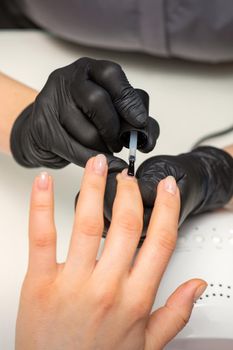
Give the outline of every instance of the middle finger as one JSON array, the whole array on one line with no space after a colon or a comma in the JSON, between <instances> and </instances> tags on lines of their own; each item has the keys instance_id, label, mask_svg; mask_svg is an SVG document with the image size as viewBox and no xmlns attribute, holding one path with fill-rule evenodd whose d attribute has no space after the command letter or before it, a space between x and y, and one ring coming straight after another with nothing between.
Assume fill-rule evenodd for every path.
<instances>
[{"instance_id":1,"label":"middle finger","mask_svg":"<svg viewBox=\"0 0 233 350\"><path fill-rule=\"evenodd\" d=\"M135 178L127 175L127 170L125 169L122 173L117 175L117 191L113 207L112 221L109 229L101 257L96 267L96 271L101 271L101 273L109 274L110 273L113 278L118 278L125 273L128 273L140 238L143 224L143 206L141 196L137 182Z\"/></svg>"}]
</instances>

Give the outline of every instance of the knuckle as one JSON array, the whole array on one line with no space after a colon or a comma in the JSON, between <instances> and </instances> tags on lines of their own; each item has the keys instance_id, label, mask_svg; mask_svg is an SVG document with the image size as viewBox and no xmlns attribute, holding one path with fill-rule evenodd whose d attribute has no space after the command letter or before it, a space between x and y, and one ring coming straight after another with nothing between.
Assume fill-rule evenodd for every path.
<instances>
[{"instance_id":1,"label":"knuckle","mask_svg":"<svg viewBox=\"0 0 233 350\"><path fill-rule=\"evenodd\" d=\"M103 76L103 78L108 79L116 75L118 75L122 72L122 68L121 67L118 63L112 62L111 61L107 62L105 61L102 72Z\"/></svg>"},{"instance_id":2,"label":"knuckle","mask_svg":"<svg viewBox=\"0 0 233 350\"><path fill-rule=\"evenodd\" d=\"M178 331L186 326L188 323L191 315L190 314L186 314L182 313L178 310L167 303L165 306L172 315L173 313L173 316L175 320L176 326Z\"/></svg>"},{"instance_id":3,"label":"knuckle","mask_svg":"<svg viewBox=\"0 0 233 350\"><path fill-rule=\"evenodd\" d=\"M126 209L125 211L120 214L119 213L118 221L118 225L119 229L125 232L126 234L133 235L136 233L134 232L140 232L142 229L143 222L142 221L142 217L136 214L135 210L130 209Z\"/></svg>"},{"instance_id":4,"label":"knuckle","mask_svg":"<svg viewBox=\"0 0 233 350\"><path fill-rule=\"evenodd\" d=\"M95 298L96 304L98 305L98 309L105 313L111 309L112 309L115 303L115 291L112 289L101 289L96 293Z\"/></svg>"},{"instance_id":5,"label":"knuckle","mask_svg":"<svg viewBox=\"0 0 233 350\"><path fill-rule=\"evenodd\" d=\"M79 220L78 229L82 235L89 236L99 236L99 233L103 231L103 225L104 227L103 220L104 219L100 218L91 216L84 216Z\"/></svg>"},{"instance_id":6,"label":"knuckle","mask_svg":"<svg viewBox=\"0 0 233 350\"><path fill-rule=\"evenodd\" d=\"M38 288L37 288L31 296L32 297L32 301L36 308L37 308L47 313L53 311L54 307L56 305L55 298L56 292L54 291L54 287L51 285L45 285L45 286Z\"/></svg>"},{"instance_id":7,"label":"knuckle","mask_svg":"<svg viewBox=\"0 0 233 350\"><path fill-rule=\"evenodd\" d=\"M48 78L51 79L55 79L60 76L61 72L65 69L63 68L58 68L56 69L50 73Z\"/></svg>"},{"instance_id":8,"label":"knuckle","mask_svg":"<svg viewBox=\"0 0 233 350\"><path fill-rule=\"evenodd\" d=\"M79 67L87 67L92 64L93 59L85 56L83 57L82 57L78 59L74 62L73 61L74 66Z\"/></svg>"},{"instance_id":9,"label":"knuckle","mask_svg":"<svg viewBox=\"0 0 233 350\"><path fill-rule=\"evenodd\" d=\"M139 201L141 200L141 196L139 192L138 185L136 182L132 181L125 180L120 177L119 178L117 174L118 185L119 191L120 192L119 195L122 194L127 196L132 199L133 198L135 198L135 200Z\"/></svg>"},{"instance_id":10,"label":"knuckle","mask_svg":"<svg viewBox=\"0 0 233 350\"><path fill-rule=\"evenodd\" d=\"M88 96L88 104L95 108L95 109L99 108L98 109L102 107L106 102L107 97L108 97L106 92L104 90L100 89L94 89Z\"/></svg>"},{"instance_id":11,"label":"knuckle","mask_svg":"<svg viewBox=\"0 0 233 350\"><path fill-rule=\"evenodd\" d=\"M27 272L27 274L23 283L22 292L22 297L30 302L32 302L32 305L37 305L35 304L42 306L43 304L46 308L49 304L49 302L51 294L51 290L52 290L54 294L55 289L56 291L56 287L53 280L44 280L36 279L36 281L33 274L32 276L30 272Z\"/></svg>"},{"instance_id":12,"label":"knuckle","mask_svg":"<svg viewBox=\"0 0 233 350\"><path fill-rule=\"evenodd\" d=\"M135 189L136 191L138 185L137 184L135 181L130 181L123 179L120 177L118 177L120 175L117 175L117 179L121 181L118 182L118 186L124 190L125 191L130 192L130 194L135 192Z\"/></svg>"},{"instance_id":13,"label":"knuckle","mask_svg":"<svg viewBox=\"0 0 233 350\"><path fill-rule=\"evenodd\" d=\"M122 86L122 87L120 91L119 97L114 100L114 101L117 105L120 111L129 115L132 111L135 112L136 105L137 107L138 105L138 98L134 90L131 85L127 82Z\"/></svg>"},{"instance_id":14,"label":"knuckle","mask_svg":"<svg viewBox=\"0 0 233 350\"><path fill-rule=\"evenodd\" d=\"M98 131L95 127L91 128L91 126L88 130L88 132L86 132L85 137L85 141L86 145L90 145L88 146L90 147L99 143L100 139L99 133L99 129Z\"/></svg>"},{"instance_id":15,"label":"knuckle","mask_svg":"<svg viewBox=\"0 0 233 350\"><path fill-rule=\"evenodd\" d=\"M176 199L177 198L173 197L168 196L170 197L165 199L167 200L162 199L159 203L160 207L161 207L165 210L170 212L176 210Z\"/></svg>"},{"instance_id":16,"label":"knuckle","mask_svg":"<svg viewBox=\"0 0 233 350\"><path fill-rule=\"evenodd\" d=\"M46 212L50 211L51 207L50 203L35 201L34 200L31 204L31 210L33 211L42 212Z\"/></svg>"},{"instance_id":17,"label":"knuckle","mask_svg":"<svg viewBox=\"0 0 233 350\"><path fill-rule=\"evenodd\" d=\"M50 292L50 289L46 287L47 288L43 287L40 287L35 290L33 294L34 294L34 297L38 302L43 304L47 302L45 301L48 301L49 296Z\"/></svg>"},{"instance_id":18,"label":"knuckle","mask_svg":"<svg viewBox=\"0 0 233 350\"><path fill-rule=\"evenodd\" d=\"M37 237L34 237L33 242L35 246L35 247L39 248L43 248L50 247L56 244L56 239L53 233L54 232L46 232L48 233L43 232L43 234L37 234Z\"/></svg>"},{"instance_id":19,"label":"knuckle","mask_svg":"<svg viewBox=\"0 0 233 350\"><path fill-rule=\"evenodd\" d=\"M98 193L101 191L102 191L102 182L99 181L99 177L98 180L94 177L91 176L87 179L86 186L87 187L89 191L93 192Z\"/></svg>"},{"instance_id":20,"label":"knuckle","mask_svg":"<svg viewBox=\"0 0 233 350\"><path fill-rule=\"evenodd\" d=\"M164 229L161 229L158 235L158 244L160 248L171 253L174 251L176 245L176 241L177 237L174 233L173 230L171 230L163 228Z\"/></svg>"},{"instance_id":21,"label":"knuckle","mask_svg":"<svg viewBox=\"0 0 233 350\"><path fill-rule=\"evenodd\" d=\"M136 302L132 303L129 307L129 308L128 312L131 319L137 320L142 319L147 315L150 310L150 305L149 307L148 303L144 300L141 299Z\"/></svg>"}]
</instances>

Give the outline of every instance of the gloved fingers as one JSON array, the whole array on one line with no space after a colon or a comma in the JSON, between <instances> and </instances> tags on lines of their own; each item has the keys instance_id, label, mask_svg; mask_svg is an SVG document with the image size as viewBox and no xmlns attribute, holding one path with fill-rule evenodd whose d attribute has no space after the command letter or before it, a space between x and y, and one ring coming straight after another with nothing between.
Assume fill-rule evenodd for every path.
<instances>
[{"instance_id":1,"label":"gloved fingers","mask_svg":"<svg viewBox=\"0 0 233 350\"><path fill-rule=\"evenodd\" d=\"M200 279L193 279L186 282L177 288L173 294L167 299L166 305L153 312L150 317L146 329L146 341L145 350L150 349L160 350L164 348L164 346L180 332L188 322L192 312L194 302L204 291L207 286L206 282Z\"/></svg>"},{"instance_id":2,"label":"gloved fingers","mask_svg":"<svg viewBox=\"0 0 233 350\"><path fill-rule=\"evenodd\" d=\"M94 147L96 151L103 152L107 152L107 153L111 152L107 147L100 135L95 125L83 114L81 110L76 107L72 99L62 106L61 105L60 118L61 122L66 130L73 138L84 146L88 148L92 148Z\"/></svg>"},{"instance_id":3,"label":"gloved fingers","mask_svg":"<svg viewBox=\"0 0 233 350\"><path fill-rule=\"evenodd\" d=\"M114 156L109 156L108 159L108 176L112 173L118 173L122 171L123 169L128 168L128 164L122 159L118 157Z\"/></svg>"},{"instance_id":4,"label":"gloved fingers","mask_svg":"<svg viewBox=\"0 0 233 350\"><path fill-rule=\"evenodd\" d=\"M112 217L112 213L113 203L115 198L117 186L117 182L116 178L117 174L127 167L127 163L122 160L114 160L114 164L111 160L109 163L109 165L111 169L108 175L107 180L105 191L104 206L104 228L103 237L106 237L111 221ZM117 167L116 169L116 165L117 163Z\"/></svg>"},{"instance_id":5,"label":"gloved fingers","mask_svg":"<svg viewBox=\"0 0 233 350\"><path fill-rule=\"evenodd\" d=\"M102 236L104 238L106 238L107 234L108 231L111 223L108 219L104 217L104 228Z\"/></svg>"},{"instance_id":6,"label":"gloved fingers","mask_svg":"<svg viewBox=\"0 0 233 350\"><path fill-rule=\"evenodd\" d=\"M148 153L153 150L156 144L156 142L159 136L160 128L159 130L159 125L156 121L156 120L150 117L148 117L148 121L146 126L144 130L147 135L147 141L143 147L140 147L139 150L144 153Z\"/></svg>"},{"instance_id":7,"label":"gloved fingers","mask_svg":"<svg viewBox=\"0 0 233 350\"><path fill-rule=\"evenodd\" d=\"M55 137L51 143L52 147L52 152L58 155L62 158L72 163L82 167L85 167L87 161L90 157L95 156L100 152L98 152L92 149L85 147L75 140L68 134L63 130L63 132L61 133L57 133L57 137Z\"/></svg>"},{"instance_id":8,"label":"gloved fingers","mask_svg":"<svg viewBox=\"0 0 233 350\"><path fill-rule=\"evenodd\" d=\"M144 241L145 240L148 228L151 217L152 212L153 208L149 208L144 206L143 221L143 228L140 240L138 246L138 248L140 248Z\"/></svg>"},{"instance_id":9,"label":"gloved fingers","mask_svg":"<svg viewBox=\"0 0 233 350\"><path fill-rule=\"evenodd\" d=\"M108 164L109 170L106 185L105 191L104 210L104 214L106 219L110 222L111 222L112 214L112 208L116 193L117 186L117 182L116 178L117 174L121 172L124 169L128 167L128 164L123 160L119 158L115 157L111 158L113 159L109 159Z\"/></svg>"},{"instance_id":10,"label":"gloved fingers","mask_svg":"<svg viewBox=\"0 0 233 350\"><path fill-rule=\"evenodd\" d=\"M51 139L50 141L52 146L51 150L53 153L70 162L80 166L85 167L87 160L91 157L95 156L100 153L93 149L85 147L74 139L74 138L67 133L58 122L56 128L55 127L56 132L50 134ZM115 157L110 153L100 152L106 155L109 166L109 170L113 171L117 171L118 169L122 167L122 163L123 161L119 158Z\"/></svg>"},{"instance_id":11,"label":"gloved fingers","mask_svg":"<svg viewBox=\"0 0 233 350\"><path fill-rule=\"evenodd\" d=\"M111 222L112 214L112 210L114 199L115 199L117 184L116 175L117 177L118 172L114 172L110 174L109 174L107 178L106 188L105 191L104 210L104 215L108 222Z\"/></svg>"},{"instance_id":12,"label":"gloved fingers","mask_svg":"<svg viewBox=\"0 0 233 350\"><path fill-rule=\"evenodd\" d=\"M182 168L176 165L174 159L176 158L173 156L155 156L146 160L141 164L137 170L136 175L140 189L143 200L144 206L149 207L153 207L157 189L158 183L166 177L170 175L176 179L178 186L181 179L183 179L183 172ZM180 173L178 172L181 168Z\"/></svg>"},{"instance_id":13,"label":"gloved fingers","mask_svg":"<svg viewBox=\"0 0 233 350\"><path fill-rule=\"evenodd\" d=\"M142 127L146 125L148 117L148 114L144 105L139 95L135 89L131 86L125 74L120 65L113 62L101 60L92 60L89 73L91 78L99 85L103 87L110 95L114 105L119 115L125 120L129 123L136 127Z\"/></svg>"},{"instance_id":14,"label":"gloved fingers","mask_svg":"<svg viewBox=\"0 0 233 350\"><path fill-rule=\"evenodd\" d=\"M155 199L156 197L157 188L158 184L161 179L160 178L156 179L146 178L138 178L138 183L143 201L145 207L153 208Z\"/></svg>"},{"instance_id":15,"label":"gloved fingers","mask_svg":"<svg viewBox=\"0 0 233 350\"><path fill-rule=\"evenodd\" d=\"M99 133L103 139L108 148L113 152L119 152L122 148L121 142L119 138L120 126L120 119L115 108L114 107L110 96L107 91L97 84L90 80L84 80L81 84L78 76L76 73L76 78L72 80L71 89L71 94L77 106L90 120L97 128Z\"/></svg>"}]
</instances>

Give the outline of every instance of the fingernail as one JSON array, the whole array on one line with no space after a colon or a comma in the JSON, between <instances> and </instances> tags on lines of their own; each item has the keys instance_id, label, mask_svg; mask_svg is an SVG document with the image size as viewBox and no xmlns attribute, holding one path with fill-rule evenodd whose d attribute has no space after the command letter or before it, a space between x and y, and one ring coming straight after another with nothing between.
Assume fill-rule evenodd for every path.
<instances>
[{"instance_id":1,"label":"fingernail","mask_svg":"<svg viewBox=\"0 0 233 350\"><path fill-rule=\"evenodd\" d=\"M135 177L133 176L128 175L128 168L127 168L123 170L122 171L119 175L120 175L121 179L131 180L136 181Z\"/></svg>"},{"instance_id":2,"label":"fingernail","mask_svg":"<svg viewBox=\"0 0 233 350\"><path fill-rule=\"evenodd\" d=\"M39 190L47 190L49 185L49 176L47 172L41 172L39 176L37 181L37 185Z\"/></svg>"},{"instance_id":3,"label":"fingernail","mask_svg":"<svg viewBox=\"0 0 233 350\"><path fill-rule=\"evenodd\" d=\"M107 163L106 157L102 154L100 154L96 156L93 163L93 169L96 174L100 175L104 175Z\"/></svg>"},{"instance_id":4,"label":"fingernail","mask_svg":"<svg viewBox=\"0 0 233 350\"><path fill-rule=\"evenodd\" d=\"M166 176L164 183L164 187L166 191L172 194L175 194L176 193L176 189L177 187L175 178L172 176L168 176L167 178Z\"/></svg>"},{"instance_id":5,"label":"fingernail","mask_svg":"<svg viewBox=\"0 0 233 350\"><path fill-rule=\"evenodd\" d=\"M208 285L206 284L201 284L197 289L194 295L194 302L198 299L199 299L202 294L203 294L206 289Z\"/></svg>"}]
</instances>

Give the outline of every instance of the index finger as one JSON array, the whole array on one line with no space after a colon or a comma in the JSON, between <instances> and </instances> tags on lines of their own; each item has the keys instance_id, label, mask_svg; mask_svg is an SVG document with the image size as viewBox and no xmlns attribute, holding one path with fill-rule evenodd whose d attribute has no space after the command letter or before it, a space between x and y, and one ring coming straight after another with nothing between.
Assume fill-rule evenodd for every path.
<instances>
[{"instance_id":1,"label":"index finger","mask_svg":"<svg viewBox=\"0 0 233 350\"><path fill-rule=\"evenodd\" d=\"M130 277L137 281L140 281L139 288L141 293L143 293L141 288L145 289L145 293L151 293L151 297L154 298L156 292L160 281L169 261L176 244L178 225L180 206L180 194L175 179L171 176L169 176L160 182L157 189L157 194L148 229L146 238L135 261Z\"/></svg>"}]
</instances>

